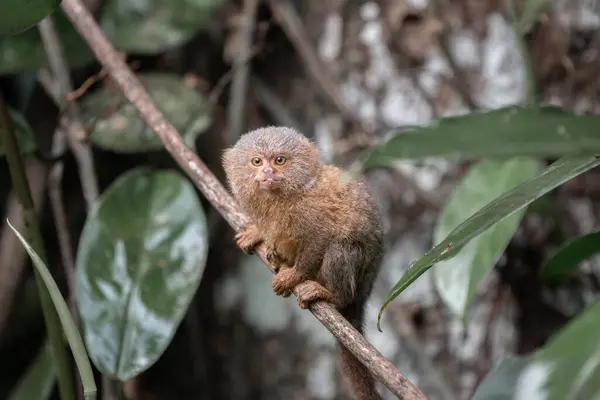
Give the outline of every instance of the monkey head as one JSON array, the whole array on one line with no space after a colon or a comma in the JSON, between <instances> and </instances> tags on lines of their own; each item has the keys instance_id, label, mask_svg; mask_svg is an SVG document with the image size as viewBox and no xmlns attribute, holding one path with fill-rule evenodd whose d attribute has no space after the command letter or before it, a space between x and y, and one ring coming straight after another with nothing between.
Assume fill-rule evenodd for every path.
<instances>
[{"instance_id":1,"label":"monkey head","mask_svg":"<svg viewBox=\"0 0 600 400\"><path fill-rule=\"evenodd\" d=\"M266 193L273 193L289 195L300 192L311 185L315 180L321 167L316 147L303 135L290 128L271 126L254 130L242 135L233 147L226 150L223 156L223 163L228 180L234 193L259 195Z\"/></svg>"}]
</instances>

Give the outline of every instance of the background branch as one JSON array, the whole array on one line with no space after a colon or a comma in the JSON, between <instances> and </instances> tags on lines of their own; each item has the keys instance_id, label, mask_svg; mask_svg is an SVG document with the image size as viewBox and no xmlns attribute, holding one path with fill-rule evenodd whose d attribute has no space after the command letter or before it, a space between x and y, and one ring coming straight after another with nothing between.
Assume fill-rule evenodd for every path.
<instances>
[{"instance_id":1,"label":"background branch","mask_svg":"<svg viewBox=\"0 0 600 400\"><path fill-rule=\"evenodd\" d=\"M191 149L184 144L179 133L165 118L153 102L141 83L119 56L80 0L63 0L61 6L82 37L86 40L98 59L106 69L111 77L127 98L135 105L146 122L159 136L167 150L181 167L192 179L200 191L236 230L238 231L248 219L239 210L231 197L214 175ZM368 367L376 378L380 380L397 396L402 399L425 399L424 394L357 332L329 303L317 302L311 306L310 310L335 336L341 344L348 348L358 359ZM264 250L261 246L256 253L268 267L264 254Z\"/></svg>"}]
</instances>

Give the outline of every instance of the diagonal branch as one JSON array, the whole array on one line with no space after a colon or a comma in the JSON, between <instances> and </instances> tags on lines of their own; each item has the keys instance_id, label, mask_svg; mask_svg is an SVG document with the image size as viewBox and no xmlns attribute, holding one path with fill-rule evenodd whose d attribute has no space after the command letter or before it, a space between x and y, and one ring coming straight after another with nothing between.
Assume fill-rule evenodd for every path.
<instances>
[{"instance_id":1,"label":"diagonal branch","mask_svg":"<svg viewBox=\"0 0 600 400\"><path fill-rule=\"evenodd\" d=\"M214 175L200 159L182 140L180 135L171 123L169 123L153 102L141 83L119 56L80 0L63 0L61 6L82 37L87 41L90 47L116 84L136 107L146 122L158 135L164 144L166 149L195 183L198 188L211 203L237 231L247 222L246 216L240 211L231 197ZM330 303L318 302L309 307L312 313L334 336L364 364L368 367L376 378L380 380L400 399L413 400L427 399L422 392L399 371L344 319ZM257 252L258 257L272 270L265 258L264 248L260 247Z\"/></svg>"}]
</instances>

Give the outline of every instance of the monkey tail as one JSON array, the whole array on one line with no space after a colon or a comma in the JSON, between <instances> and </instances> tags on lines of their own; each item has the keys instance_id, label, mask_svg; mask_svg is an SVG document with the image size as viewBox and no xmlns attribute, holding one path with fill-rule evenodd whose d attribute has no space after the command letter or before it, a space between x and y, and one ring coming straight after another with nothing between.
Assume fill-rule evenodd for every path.
<instances>
[{"instance_id":1,"label":"monkey tail","mask_svg":"<svg viewBox=\"0 0 600 400\"><path fill-rule=\"evenodd\" d=\"M363 365L347 348L340 343L341 351L341 363L343 372L349 381L355 393L357 400L382 400L375 387L375 381L368 368ZM356 304L352 304L339 311L361 334L363 334L363 307Z\"/></svg>"}]
</instances>

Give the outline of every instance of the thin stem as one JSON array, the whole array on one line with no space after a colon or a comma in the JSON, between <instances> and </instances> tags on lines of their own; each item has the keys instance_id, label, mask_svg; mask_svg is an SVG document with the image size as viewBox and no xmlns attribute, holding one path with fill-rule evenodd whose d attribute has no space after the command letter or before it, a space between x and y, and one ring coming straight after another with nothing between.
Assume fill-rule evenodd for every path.
<instances>
[{"instance_id":1,"label":"thin stem","mask_svg":"<svg viewBox=\"0 0 600 400\"><path fill-rule=\"evenodd\" d=\"M228 109L228 127L229 139L231 143L235 142L244 131L246 123L246 107L248 95L249 77L250 68L249 61L251 54L252 41L254 34L255 17L258 0L245 0L243 12L240 20L242 24L240 35L242 38L239 43L238 54L234 62L233 67L235 71L231 87L231 97Z\"/></svg>"},{"instance_id":2,"label":"thin stem","mask_svg":"<svg viewBox=\"0 0 600 400\"><path fill-rule=\"evenodd\" d=\"M23 214L27 235L32 247L46 264L47 262L46 255L34 205L12 124L8 114L8 110L0 92L0 135L4 144L7 161L15 192L23 208ZM70 363L64 343L62 328L48 291L36 269L34 269L35 277L46 327L51 345L54 359L57 363L58 381L59 390L62 400L75 400L74 388L70 371Z\"/></svg>"}]
</instances>

